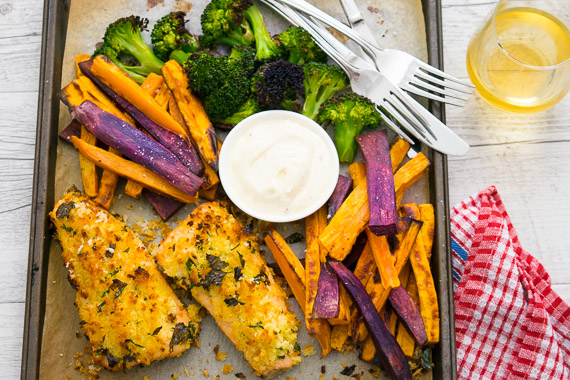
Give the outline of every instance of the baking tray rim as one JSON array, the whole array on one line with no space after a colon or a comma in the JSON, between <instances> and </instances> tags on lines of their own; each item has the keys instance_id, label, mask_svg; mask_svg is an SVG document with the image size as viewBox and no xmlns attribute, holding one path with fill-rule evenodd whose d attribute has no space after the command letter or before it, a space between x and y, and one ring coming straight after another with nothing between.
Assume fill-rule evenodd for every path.
<instances>
[{"instance_id":1,"label":"baking tray rim","mask_svg":"<svg viewBox=\"0 0 570 380\"><path fill-rule=\"evenodd\" d=\"M21 368L21 379L38 379L41 355L41 345L45 307L49 250L50 242L48 213L53 205L54 185L53 181L55 169L59 107L59 101L57 94L61 80L61 71L70 0L44 0L40 72L38 99L38 109L30 233L25 314ZM435 365L433 379L456 379L455 339L450 244L448 178L447 159L445 155L429 150L429 158L432 164L429 181L431 201L436 211L436 233L434 243L433 264L434 278L438 292L438 299L440 306L440 342L434 351L433 361ZM421 0L425 20L428 56L429 64L443 69L443 55L441 13L441 0ZM430 101L429 110L445 123L445 106Z\"/></svg>"}]
</instances>

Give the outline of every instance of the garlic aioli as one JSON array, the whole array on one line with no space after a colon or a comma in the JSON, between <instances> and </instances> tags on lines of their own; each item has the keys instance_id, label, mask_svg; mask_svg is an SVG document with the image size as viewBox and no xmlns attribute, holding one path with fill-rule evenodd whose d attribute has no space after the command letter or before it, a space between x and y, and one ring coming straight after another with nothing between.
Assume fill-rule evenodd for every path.
<instances>
[{"instance_id":1,"label":"garlic aioli","mask_svg":"<svg viewBox=\"0 0 570 380\"><path fill-rule=\"evenodd\" d=\"M300 219L315 211L326 202L334 189L338 178L339 164L336 151L330 138L318 124L300 114L284 111L267 111L249 118L233 129L222 146L222 152L220 156L220 176L225 190L232 201L245 212L259 219L278 222ZM276 113L275 117L269 116Z\"/></svg>"}]
</instances>

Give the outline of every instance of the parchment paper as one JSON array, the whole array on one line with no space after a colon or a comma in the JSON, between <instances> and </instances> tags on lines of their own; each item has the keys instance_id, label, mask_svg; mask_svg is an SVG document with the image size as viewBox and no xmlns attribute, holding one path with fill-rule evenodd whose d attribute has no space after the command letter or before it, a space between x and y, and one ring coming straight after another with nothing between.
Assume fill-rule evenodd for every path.
<instances>
[{"instance_id":1,"label":"parchment paper","mask_svg":"<svg viewBox=\"0 0 570 380\"><path fill-rule=\"evenodd\" d=\"M88 377L78 372L75 367L78 360L86 364L89 356L75 357L76 353L82 353L89 344L81 331L77 309L74 305L75 293L66 279L67 272L63 265L59 243L53 239L50 254L45 318L43 334L40 373L40 379L80 379ZM207 0L196 1L192 3L182 0L117 0L111 1L73 0L71 4L62 76L62 87L75 77L74 57L78 54L91 54L97 42L101 40L107 25L118 18L132 14L149 17L151 27L158 18L173 10L182 10L188 12L188 27L191 32L200 34L199 18ZM153 363L149 366L136 368L126 373L102 370L99 374L100 379L160 379L180 378L205 379L205 369L211 379L236 379L236 373L242 373L249 379L256 379L247 363L216 325L213 319L208 316L203 321L199 335L200 348L192 347L180 357ZM404 50L424 60L427 56L424 20L420 0L375 0L358 2L362 13L382 46ZM308 336L303 321L298 338L302 350L311 345L315 347L315 355L305 358L300 365L275 377L277 379L316 379L349 378L339 373L346 366L357 365L354 374L361 374L361 380L376 378L368 371L377 368L358 359L356 350L345 355L334 351L321 361L318 342ZM77 153L73 147L60 141L58 145L55 185L55 193L58 200L72 184L82 189ZM135 200L126 196L116 198L111 211L125 216L128 224L134 223L137 218L156 219L145 199ZM262 4L257 4L263 13L270 33L277 33L287 27L287 23ZM406 199L419 203L428 201L428 185L425 177L406 194ZM345 20L341 6L334 0L312 0L313 4L341 20ZM277 226L285 237L296 230L304 231L303 223ZM60 131L71 121L67 108L60 106ZM219 352L229 352L225 362L216 360L213 348L219 344ZM304 242L291 245L300 258L304 256ZM184 219L193 206L186 206L172 218ZM304 317L295 300L291 297L292 306L301 322ZM223 364L233 365L233 370L227 374L222 373ZM123 193L124 181L120 181L115 196ZM266 249L268 263L273 261L270 252ZM149 32L144 36L149 40Z\"/></svg>"}]
</instances>

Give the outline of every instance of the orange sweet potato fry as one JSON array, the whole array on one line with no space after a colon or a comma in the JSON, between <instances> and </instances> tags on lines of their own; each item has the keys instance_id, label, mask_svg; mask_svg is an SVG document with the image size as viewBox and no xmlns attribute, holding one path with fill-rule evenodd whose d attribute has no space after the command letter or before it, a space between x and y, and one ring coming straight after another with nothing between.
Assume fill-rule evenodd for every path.
<instances>
[{"instance_id":1,"label":"orange sweet potato fry","mask_svg":"<svg viewBox=\"0 0 570 380\"><path fill-rule=\"evenodd\" d=\"M154 97L164 82L162 76L158 75L154 73L150 73L143 82L140 86L146 93ZM144 187L140 184L130 180L128 180L125 186L124 193L129 196L136 199L140 198Z\"/></svg>"},{"instance_id":2,"label":"orange sweet potato fry","mask_svg":"<svg viewBox=\"0 0 570 380\"><path fill-rule=\"evenodd\" d=\"M173 95L172 97L169 97L168 107L168 111L177 122L186 130L188 134L190 134L179 108Z\"/></svg>"},{"instance_id":3,"label":"orange sweet potato fry","mask_svg":"<svg viewBox=\"0 0 570 380\"><path fill-rule=\"evenodd\" d=\"M353 184L354 188L355 188L362 183L366 183L366 164L362 162L355 162L351 164L350 163L348 170L349 170L349 174L353 181Z\"/></svg>"},{"instance_id":4,"label":"orange sweet potato fry","mask_svg":"<svg viewBox=\"0 0 570 380\"><path fill-rule=\"evenodd\" d=\"M204 189L202 186L199 191L199 197L212 201L215 200L216 195L219 183L214 184L216 185L210 187L209 189Z\"/></svg>"},{"instance_id":5,"label":"orange sweet potato fry","mask_svg":"<svg viewBox=\"0 0 570 380\"><path fill-rule=\"evenodd\" d=\"M409 203L400 206L400 214L403 216L412 218L418 220L420 220L420 212L418 207L417 204L413 203Z\"/></svg>"},{"instance_id":6,"label":"orange sweet potato fry","mask_svg":"<svg viewBox=\"0 0 570 380\"><path fill-rule=\"evenodd\" d=\"M204 167L204 172L202 176L202 178L204 181L202 185L202 189L207 190L208 190L215 186L220 182L219 177L217 174L208 163L204 160L203 159Z\"/></svg>"},{"instance_id":7,"label":"orange sweet potato fry","mask_svg":"<svg viewBox=\"0 0 570 380\"><path fill-rule=\"evenodd\" d=\"M185 203L191 203L195 202L196 198L188 195L154 173L140 165L107 151L86 143L74 136L70 139L73 144L84 156L93 161L96 165L132 180L140 183L144 186L152 190L171 197Z\"/></svg>"},{"instance_id":8,"label":"orange sweet potato fry","mask_svg":"<svg viewBox=\"0 0 570 380\"><path fill-rule=\"evenodd\" d=\"M296 299L300 306L304 312L306 303L304 278L305 276L305 271L301 263L284 239L276 230L272 229L268 233L265 238L265 241L273 254L274 258L288 283Z\"/></svg>"},{"instance_id":9,"label":"orange sweet potato fry","mask_svg":"<svg viewBox=\"0 0 570 380\"><path fill-rule=\"evenodd\" d=\"M365 287L371 276L375 273L376 269L376 265L372 251L369 242L367 242L357 262L354 272L355 275Z\"/></svg>"},{"instance_id":10,"label":"orange sweet potato fry","mask_svg":"<svg viewBox=\"0 0 570 380\"><path fill-rule=\"evenodd\" d=\"M426 156L421 152L395 172L394 177L394 181L397 205L399 205L402 199L404 192L415 183L418 179L422 177L429 167L430 163Z\"/></svg>"},{"instance_id":11,"label":"orange sweet potato fry","mask_svg":"<svg viewBox=\"0 0 570 380\"><path fill-rule=\"evenodd\" d=\"M172 93L192 138L203 159L211 166L214 171L217 171L218 157L217 141L214 129L200 101L191 91L188 87L188 80L182 67L175 60L170 60L161 69L165 81Z\"/></svg>"},{"instance_id":12,"label":"orange sweet potato fry","mask_svg":"<svg viewBox=\"0 0 570 380\"><path fill-rule=\"evenodd\" d=\"M431 256L434 238L435 222L434 207L430 204L419 204L418 208L420 212L420 219L423 223L422 229L419 231L422 235L423 240L426 252L427 252L428 260L432 257Z\"/></svg>"},{"instance_id":13,"label":"orange sweet potato fry","mask_svg":"<svg viewBox=\"0 0 570 380\"><path fill-rule=\"evenodd\" d=\"M413 252L413 258L410 260L415 278L419 296L419 308L424 323L428 338L428 343L432 344L439 342L439 313L436 290L429 264L428 254L426 252L422 234L419 234Z\"/></svg>"},{"instance_id":14,"label":"orange sweet potato fry","mask_svg":"<svg viewBox=\"0 0 570 380\"><path fill-rule=\"evenodd\" d=\"M366 228L366 232L376 265L380 274L384 288L388 290L400 286L400 282L394 266L394 264L390 249L386 236L378 236L371 232L369 228Z\"/></svg>"},{"instance_id":15,"label":"orange sweet potato fry","mask_svg":"<svg viewBox=\"0 0 570 380\"><path fill-rule=\"evenodd\" d=\"M365 339L368 335L368 330L364 322L363 322L357 318L357 314L353 313L352 317L351 322L352 323L351 328L353 332L352 339L356 342L361 342L365 340Z\"/></svg>"},{"instance_id":16,"label":"orange sweet potato fry","mask_svg":"<svg viewBox=\"0 0 570 380\"><path fill-rule=\"evenodd\" d=\"M141 85L140 85L143 90L148 94L153 97L155 97L162 86L164 82L163 77L159 75L154 73L150 73L145 79Z\"/></svg>"},{"instance_id":17,"label":"orange sweet potato fry","mask_svg":"<svg viewBox=\"0 0 570 380\"><path fill-rule=\"evenodd\" d=\"M94 58L90 69L92 74L113 90L117 94L125 99L154 122L159 125L182 137L187 141L191 141L183 127L174 120L171 115L158 104L151 95L145 91L131 78L123 71L104 56L98 56Z\"/></svg>"},{"instance_id":18,"label":"orange sweet potato fry","mask_svg":"<svg viewBox=\"0 0 570 380\"><path fill-rule=\"evenodd\" d=\"M147 93L152 96L155 96L158 91L163 83L163 77L154 73L150 73L145 79L141 85L141 88ZM124 193L129 196L136 199L140 198L144 187L140 184L134 181L128 180L125 186Z\"/></svg>"},{"instance_id":19,"label":"orange sweet potato fry","mask_svg":"<svg viewBox=\"0 0 570 380\"><path fill-rule=\"evenodd\" d=\"M89 60L91 57L90 55L84 54L80 54L75 56L76 74L77 77L85 76L84 75L81 71L78 64L81 62Z\"/></svg>"},{"instance_id":20,"label":"orange sweet potato fry","mask_svg":"<svg viewBox=\"0 0 570 380\"><path fill-rule=\"evenodd\" d=\"M419 307L428 337L428 343L435 343L439 341L439 313L437 300L437 296L429 264L429 258L426 249L426 242L423 241L423 236L433 234L429 230L433 228L430 225L430 211L424 207L427 227L427 231L423 233L419 233L413 248L411 255L412 259L410 261L416 281L419 297ZM420 208L414 203L401 205L401 209L404 214L422 220ZM428 240L427 248L431 251L431 244Z\"/></svg>"},{"instance_id":21,"label":"orange sweet potato fry","mask_svg":"<svg viewBox=\"0 0 570 380\"><path fill-rule=\"evenodd\" d=\"M407 263L415 244L418 235L422 225L422 222L417 220L410 219L408 228L400 239L400 243L394 253L394 268L397 274L401 272L403 267ZM389 290L385 289L381 282L375 281L376 280L375 276L372 276L366 285L366 290L371 297L374 305L379 312L385 305L389 295ZM361 339L366 338L367 334L364 333L359 335ZM362 331L361 327L358 331Z\"/></svg>"},{"instance_id":22,"label":"orange sweet potato fry","mask_svg":"<svg viewBox=\"0 0 570 380\"><path fill-rule=\"evenodd\" d=\"M104 208L108 210L111 206L114 200L114 193L118 182L119 176L111 170L104 169L102 174L98 192L97 196L93 200ZM109 154L113 154L121 157L121 154L113 148L109 148ZM128 178L127 184L133 182Z\"/></svg>"},{"instance_id":23,"label":"orange sweet potato fry","mask_svg":"<svg viewBox=\"0 0 570 380\"><path fill-rule=\"evenodd\" d=\"M83 187L85 194L89 197L93 197L97 196L99 181L98 175L96 169L96 165L91 161L85 157L80 153L79 158L80 170L82 179ZM87 143L92 145L96 145L96 137L83 126L81 126L81 139Z\"/></svg>"},{"instance_id":24,"label":"orange sweet potato fry","mask_svg":"<svg viewBox=\"0 0 570 380\"><path fill-rule=\"evenodd\" d=\"M172 98L172 93L166 84L167 83L163 83L161 87L155 97L154 97L157 102L163 109L168 110L168 106L171 96Z\"/></svg>"},{"instance_id":25,"label":"orange sweet potato fry","mask_svg":"<svg viewBox=\"0 0 570 380\"><path fill-rule=\"evenodd\" d=\"M126 184L125 183L124 193L129 196L136 199L139 199L142 193L143 186L138 183L131 180L128 180Z\"/></svg>"},{"instance_id":26,"label":"orange sweet potato fry","mask_svg":"<svg viewBox=\"0 0 570 380\"><path fill-rule=\"evenodd\" d=\"M63 101L69 106L79 106L84 100L90 100L102 109L116 116L129 123L133 124L134 122L130 116L123 113L88 77L81 75L70 83L61 91L60 95ZM116 188L119 177L114 173L108 170L103 170L100 183L94 201L98 203L104 208L109 209L114 199L114 192ZM76 57L76 64L86 60L78 57ZM120 155L118 152L111 148L108 149L111 153Z\"/></svg>"},{"instance_id":27,"label":"orange sweet potato fry","mask_svg":"<svg viewBox=\"0 0 570 380\"><path fill-rule=\"evenodd\" d=\"M397 341L400 346L406 357L410 358L413 356L415 347L415 340L405 327L402 322L399 322L397 332ZM403 287L405 287L411 297L419 308L417 296L417 289L415 286L415 279L413 276L413 271L411 273L409 261L404 267L400 275L400 279ZM416 291L414 292L412 291L412 287Z\"/></svg>"},{"instance_id":28,"label":"orange sweet potato fry","mask_svg":"<svg viewBox=\"0 0 570 380\"><path fill-rule=\"evenodd\" d=\"M371 362L374 358L376 353L376 349L370 335L368 335L364 341L361 352L360 357L360 359L367 362Z\"/></svg>"},{"instance_id":29,"label":"orange sweet potato fry","mask_svg":"<svg viewBox=\"0 0 570 380\"><path fill-rule=\"evenodd\" d=\"M314 336L318 341L322 351L321 358L322 358L329 354L332 350L331 343L331 338L332 330L330 324L325 320L310 320L311 330L316 331Z\"/></svg>"},{"instance_id":30,"label":"orange sweet potato fry","mask_svg":"<svg viewBox=\"0 0 570 380\"><path fill-rule=\"evenodd\" d=\"M349 326L345 324L346 325L337 325L332 328L331 341L331 346L334 350L342 352L345 344L348 338L348 332Z\"/></svg>"},{"instance_id":31,"label":"orange sweet potato fry","mask_svg":"<svg viewBox=\"0 0 570 380\"><path fill-rule=\"evenodd\" d=\"M305 286L306 296L305 319L309 334L314 336L315 332L310 330L311 326L310 322L313 310L313 307L317 294L321 263L320 248L317 238L326 225L327 215L327 211L325 205L318 210L305 218L305 239L306 243L305 264Z\"/></svg>"},{"instance_id":32,"label":"orange sweet potato fry","mask_svg":"<svg viewBox=\"0 0 570 380\"><path fill-rule=\"evenodd\" d=\"M343 203L319 238L321 245L332 259L341 261L347 256L359 233L363 231L369 219L369 206L366 182L362 180L362 165L354 165L353 163L352 168L353 183L359 183ZM400 202L403 194L414 182L418 180L427 169L429 165L429 160L420 152L416 157L408 162L395 173L394 180L397 203Z\"/></svg>"},{"instance_id":33,"label":"orange sweet potato fry","mask_svg":"<svg viewBox=\"0 0 570 380\"><path fill-rule=\"evenodd\" d=\"M327 255L336 260L341 261L348 255L358 236L365 228L369 218L369 208L366 183L362 183L353 190L342 204L325 229L318 238L322 248L329 254Z\"/></svg>"},{"instance_id":34,"label":"orange sweet potato fry","mask_svg":"<svg viewBox=\"0 0 570 380\"><path fill-rule=\"evenodd\" d=\"M103 110L112 114L131 124L134 124L133 118L123 113L87 76L80 76L72 81L61 90L60 95L63 102L67 105L71 107L79 106L84 100L90 100Z\"/></svg>"},{"instance_id":35,"label":"orange sweet potato fry","mask_svg":"<svg viewBox=\"0 0 570 380\"><path fill-rule=\"evenodd\" d=\"M406 141L400 138L401 137L396 137L392 144L390 148L390 152L392 167L393 172L396 172L397 168L401 164L407 153L411 145Z\"/></svg>"},{"instance_id":36,"label":"orange sweet potato fry","mask_svg":"<svg viewBox=\"0 0 570 380\"><path fill-rule=\"evenodd\" d=\"M287 244L281 235L272 228L266 236L264 240L271 251L275 259L304 314L305 312L306 301L305 292L305 271L299 260ZM312 320L311 323L315 325L310 326L315 332L316 337L322 349L322 358L331 351L331 331L330 326L326 320Z\"/></svg>"}]
</instances>

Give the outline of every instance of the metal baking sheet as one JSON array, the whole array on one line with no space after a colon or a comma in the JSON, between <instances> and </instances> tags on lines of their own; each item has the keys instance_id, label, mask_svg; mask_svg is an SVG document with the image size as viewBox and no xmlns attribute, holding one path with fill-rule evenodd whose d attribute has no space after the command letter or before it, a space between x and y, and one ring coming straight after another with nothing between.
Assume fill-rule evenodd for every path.
<instances>
[{"instance_id":1,"label":"metal baking sheet","mask_svg":"<svg viewBox=\"0 0 570 380\"><path fill-rule=\"evenodd\" d=\"M61 195L56 187L57 135L60 112L59 100L56 95L61 87L65 41L70 3L62 0L47 0L45 4L38 123L31 232L26 314L21 378L26 379L47 378L40 375L40 362L42 358L42 341L46 311L46 296L48 285L48 269L50 246L53 242L49 234L47 213L53 205L54 198ZM455 354L453 324L453 303L449 255L449 239L446 158L440 154L430 151L428 155L432 163L428 182L430 201L436 206L436 239L432 262L434 275L438 292L441 314L441 343L435 347L433 361L435 365L433 377L437 379L455 379ZM224 336L219 332L210 318L202 332L202 349L193 348L180 358L162 361L169 364L156 363L148 368L163 366L177 369L171 373L162 372L163 376L177 374L184 378L184 369L191 371L192 378L203 377L201 370L206 367L206 360L217 368L224 364L213 363L212 342L219 342L223 346L219 351L231 351L232 347ZM441 50L440 2L425 0L422 5L426 29L427 52L430 63L439 66L442 61ZM320 367L318 357L310 357L297 369L283 373L282 379L288 376L300 379L315 378L321 373L315 370ZM343 362L350 364L356 363L358 369L369 368L363 363L335 352L326 362L328 367L326 378L337 376ZM61 281L61 287L67 287L68 303L62 302L67 314L78 314L71 304L74 296L68 284ZM245 368L244 372L249 378L253 378L246 364L237 362L226 361L236 368ZM142 369L122 376L123 378L142 377L147 373ZM444 114L437 104L430 104L432 112L443 119ZM78 325L64 327L72 336L79 329ZM301 336L302 349L308 343L317 344ZM74 352L67 352L66 366ZM385 29L385 36L398 31ZM373 8L369 10L372 17L377 9ZM164 6L164 1L158 1L159 6ZM200 367L190 363L203 363ZM210 371L214 379L217 372ZM200 14L194 9L190 14ZM103 377L107 377L108 373L102 372ZM69 370L72 375L80 375ZM209 334L206 341L204 334Z\"/></svg>"}]
</instances>

